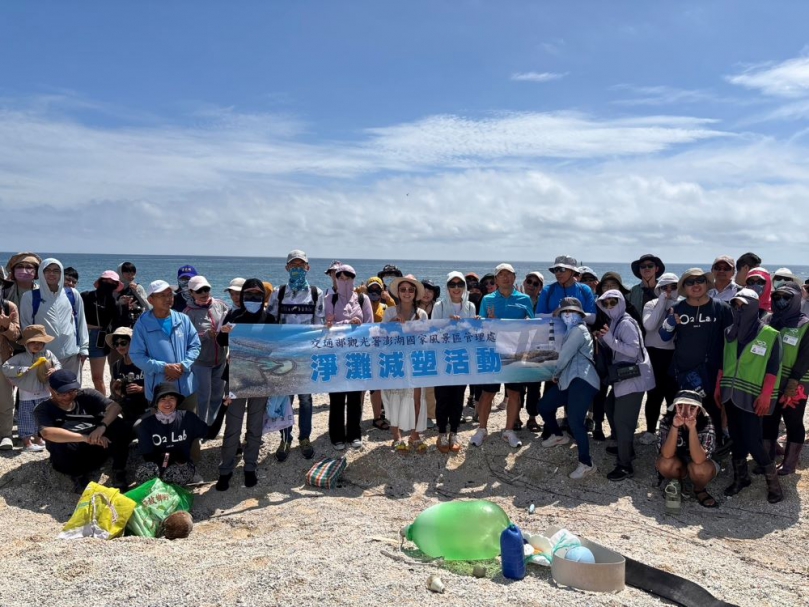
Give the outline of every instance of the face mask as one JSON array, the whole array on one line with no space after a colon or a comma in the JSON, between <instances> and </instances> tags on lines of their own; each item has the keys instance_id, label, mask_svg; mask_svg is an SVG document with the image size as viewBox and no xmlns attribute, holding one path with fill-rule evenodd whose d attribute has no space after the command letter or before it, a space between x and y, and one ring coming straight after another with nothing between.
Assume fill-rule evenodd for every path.
<instances>
[{"instance_id":1,"label":"face mask","mask_svg":"<svg viewBox=\"0 0 809 607\"><path fill-rule=\"evenodd\" d=\"M775 290L779 288L783 285L788 281L782 280L775 280L777 281L773 281L773 290Z\"/></svg>"},{"instance_id":2,"label":"face mask","mask_svg":"<svg viewBox=\"0 0 809 607\"><path fill-rule=\"evenodd\" d=\"M369 299L373 302L377 302L381 300L381 293L375 292L369 292L368 295Z\"/></svg>"},{"instance_id":3,"label":"face mask","mask_svg":"<svg viewBox=\"0 0 809 607\"><path fill-rule=\"evenodd\" d=\"M337 283L337 292L339 296L344 299L350 299L353 293L354 289L354 281L338 280Z\"/></svg>"},{"instance_id":4,"label":"face mask","mask_svg":"<svg viewBox=\"0 0 809 607\"><path fill-rule=\"evenodd\" d=\"M110 294L115 290L116 286L107 283L101 282L103 283L99 283L98 291L104 294Z\"/></svg>"},{"instance_id":5,"label":"face mask","mask_svg":"<svg viewBox=\"0 0 809 607\"><path fill-rule=\"evenodd\" d=\"M477 292L473 293L469 293L468 297L471 302L475 303L479 302L482 298L482 294L480 293Z\"/></svg>"},{"instance_id":6,"label":"face mask","mask_svg":"<svg viewBox=\"0 0 809 607\"><path fill-rule=\"evenodd\" d=\"M570 328L574 327L582 322L582 317L578 313L574 312L561 312L560 316L565 325Z\"/></svg>"},{"instance_id":7,"label":"face mask","mask_svg":"<svg viewBox=\"0 0 809 607\"><path fill-rule=\"evenodd\" d=\"M34 280L36 272L32 269L20 268L15 268L14 273L15 279L24 282L31 282Z\"/></svg>"},{"instance_id":8,"label":"face mask","mask_svg":"<svg viewBox=\"0 0 809 607\"><path fill-rule=\"evenodd\" d=\"M764 290L765 286L766 285L756 284L754 285L749 285L745 288L753 289L752 290L757 293L757 295L761 296Z\"/></svg>"},{"instance_id":9,"label":"face mask","mask_svg":"<svg viewBox=\"0 0 809 607\"><path fill-rule=\"evenodd\" d=\"M246 301L244 304L245 309L250 313L258 313L262 308L263 302Z\"/></svg>"},{"instance_id":10,"label":"face mask","mask_svg":"<svg viewBox=\"0 0 809 607\"><path fill-rule=\"evenodd\" d=\"M304 268L292 268L288 271L289 275L289 286L295 291L303 290L306 286L307 282L306 278L307 272Z\"/></svg>"},{"instance_id":11,"label":"face mask","mask_svg":"<svg viewBox=\"0 0 809 607\"><path fill-rule=\"evenodd\" d=\"M789 306L791 300L783 299L773 300L772 304L775 309L779 311L786 310Z\"/></svg>"}]
</instances>

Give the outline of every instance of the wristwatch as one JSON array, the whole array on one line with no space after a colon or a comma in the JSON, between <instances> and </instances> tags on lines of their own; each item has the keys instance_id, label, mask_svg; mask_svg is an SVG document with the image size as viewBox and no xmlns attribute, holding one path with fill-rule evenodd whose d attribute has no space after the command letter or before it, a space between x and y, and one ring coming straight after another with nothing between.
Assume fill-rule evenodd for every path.
<instances>
[{"instance_id":1,"label":"wristwatch","mask_svg":"<svg viewBox=\"0 0 809 607\"><path fill-rule=\"evenodd\" d=\"M99 428L100 427L103 426L106 430L108 427L108 425L103 421L102 421L98 423Z\"/></svg>"}]
</instances>

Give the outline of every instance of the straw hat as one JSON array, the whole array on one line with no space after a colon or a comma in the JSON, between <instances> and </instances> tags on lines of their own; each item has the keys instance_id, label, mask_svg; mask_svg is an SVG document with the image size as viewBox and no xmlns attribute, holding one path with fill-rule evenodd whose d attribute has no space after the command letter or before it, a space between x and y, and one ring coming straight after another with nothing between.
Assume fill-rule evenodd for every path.
<instances>
[{"instance_id":1,"label":"straw hat","mask_svg":"<svg viewBox=\"0 0 809 607\"><path fill-rule=\"evenodd\" d=\"M126 327L120 327L115 329L112 333L106 335L105 340L108 347L114 349L113 342L116 336L123 336L129 338L131 342L133 333L133 329Z\"/></svg>"},{"instance_id":2,"label":"straw hat","mask_svg":"<svg viewBox=\"0 0 809 607\"><path fill-rule=\"evenodd\" d=\"M424 294L424 287L420 281L416 277L411 274L402 277L398 277L393 280L390 286L390 292L394 295L398 295L399 285L404 282L406 283L410 283L416 287L416 301L422 299Z\"/></svg>"}]
</instances>

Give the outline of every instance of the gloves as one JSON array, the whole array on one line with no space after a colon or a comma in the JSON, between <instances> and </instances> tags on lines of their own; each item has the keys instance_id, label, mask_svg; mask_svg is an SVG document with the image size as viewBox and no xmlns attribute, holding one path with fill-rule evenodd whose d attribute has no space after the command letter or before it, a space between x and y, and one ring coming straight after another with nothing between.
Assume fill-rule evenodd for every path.
<instances>
[{"instance_id":1,"label":"gloves","mask_svg":"<svg viewBox=\"0 0 809 607\"><path fill-rule=\"evenodd\" d=\"M790 397L785 393L778 401L783 405L784 408L795 408L798 403L807 398L803 385L798 384L794 396Z\"/></svg>"},{"instance_id":2,"label":"gloves","mask_svg":"<svg viewBox=\"0 0 809 607\"><path fill-rule=\"evenodd\" d=\"M669 314L663 322L662 327L665 331L670 333L674 331L676 327L676 320L674 314Z\"/></svg>"},{"instance_id":3,"label":"gloves","mask_svg":"<svg viewBox=\"0 0 809 607\"><path fill-rule=\"evenodd\" d=\"M767 415L770 411L772 394L776 383L776 376L771 374L767 374L764 380L761 393L754 403L755 411L756 415L762 417Z\"/></svg>"},{"instance_id":4,"label":"gloves","mask_svg":"<svg viewBox=\"0 0 809 607\"><path fill-rule=\"evenodd\" d=\"M714 398L717 405L720 409L722 407L721 388L720 384L723 377L723 371L719 370L715 387L714 394Z\"/></svg>"}]
</instances>

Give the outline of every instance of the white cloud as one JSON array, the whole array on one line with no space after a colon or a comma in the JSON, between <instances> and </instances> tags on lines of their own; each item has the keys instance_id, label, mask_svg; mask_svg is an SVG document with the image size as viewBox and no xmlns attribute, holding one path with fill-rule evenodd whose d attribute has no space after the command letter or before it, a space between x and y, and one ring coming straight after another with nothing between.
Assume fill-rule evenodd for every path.
<instances>
[{"instance_id":1,"label":"white cloud","mask_svg":"<svg viewBox=\"0 0 809 607\"><path fill-rule=\"evenodd\" d=\"M511 75L511 80L518 81L538 82L539 83L547 82L561 79L567 75L567 73L540 72L525 72L521 73L515 73Z\"/></svg>"},{"instance_id":2,"label":"white cloud","mask_svg":"<svg viewBox=\"0 0 809 607\"><path fill-rule=\"evenodd\" d=\"M803 259L809 252L802 235L809 232L809 174L804 170L809 150L799 144L718 131L714 121L688 116L648 116L606 120L572 112L501 114L482 119L442 116L367 130L354 141L320 141L296 118L271 115L242 115L234 110L212 110L191 126L156 124L116 127L82 123L58 113L16 108L0 111L0 207L4 250L30 249L33 224L42 249L102 252L278 255L305 242L311 256L331 257L336 248L353 257L378 258L381 248L400 258L537 260L568 251L588 260L620 260L651 249L674 261L698 261L760 245L762 255L785 262ZM783 234L783 242L764 243L763 233ZM784 231L785 213L789 214L790 230Z\"/></svg>"},{"instance_id":3,"label":"white cloud","mask_svg":"<svg viewBox=\"0 0 809 607\"><path fill-rule=\"evenodd\" d=\"M628 84L619 84L611 88L615 90L625 91L636 96L614 101L615 104L629 106L652 106L697 103L742 103L741 99L720 96L711 91L696 89L683 89L664 85L654 86L639 86Z\"/></svg>"},{"instance_id":4,"label":"white cloud","mask_svg":"<svg viewBox=\"0 0 809 607\"><path fill-rule=\"evenodd\" d=\"M790 59L778 64L769 63L750 66L741 73L736 75L727 76L726 80L733 84L760 91L766 95L791 98L802 97L809 94L809 57L804 56Z\"/></svg>"}]
</instances>

